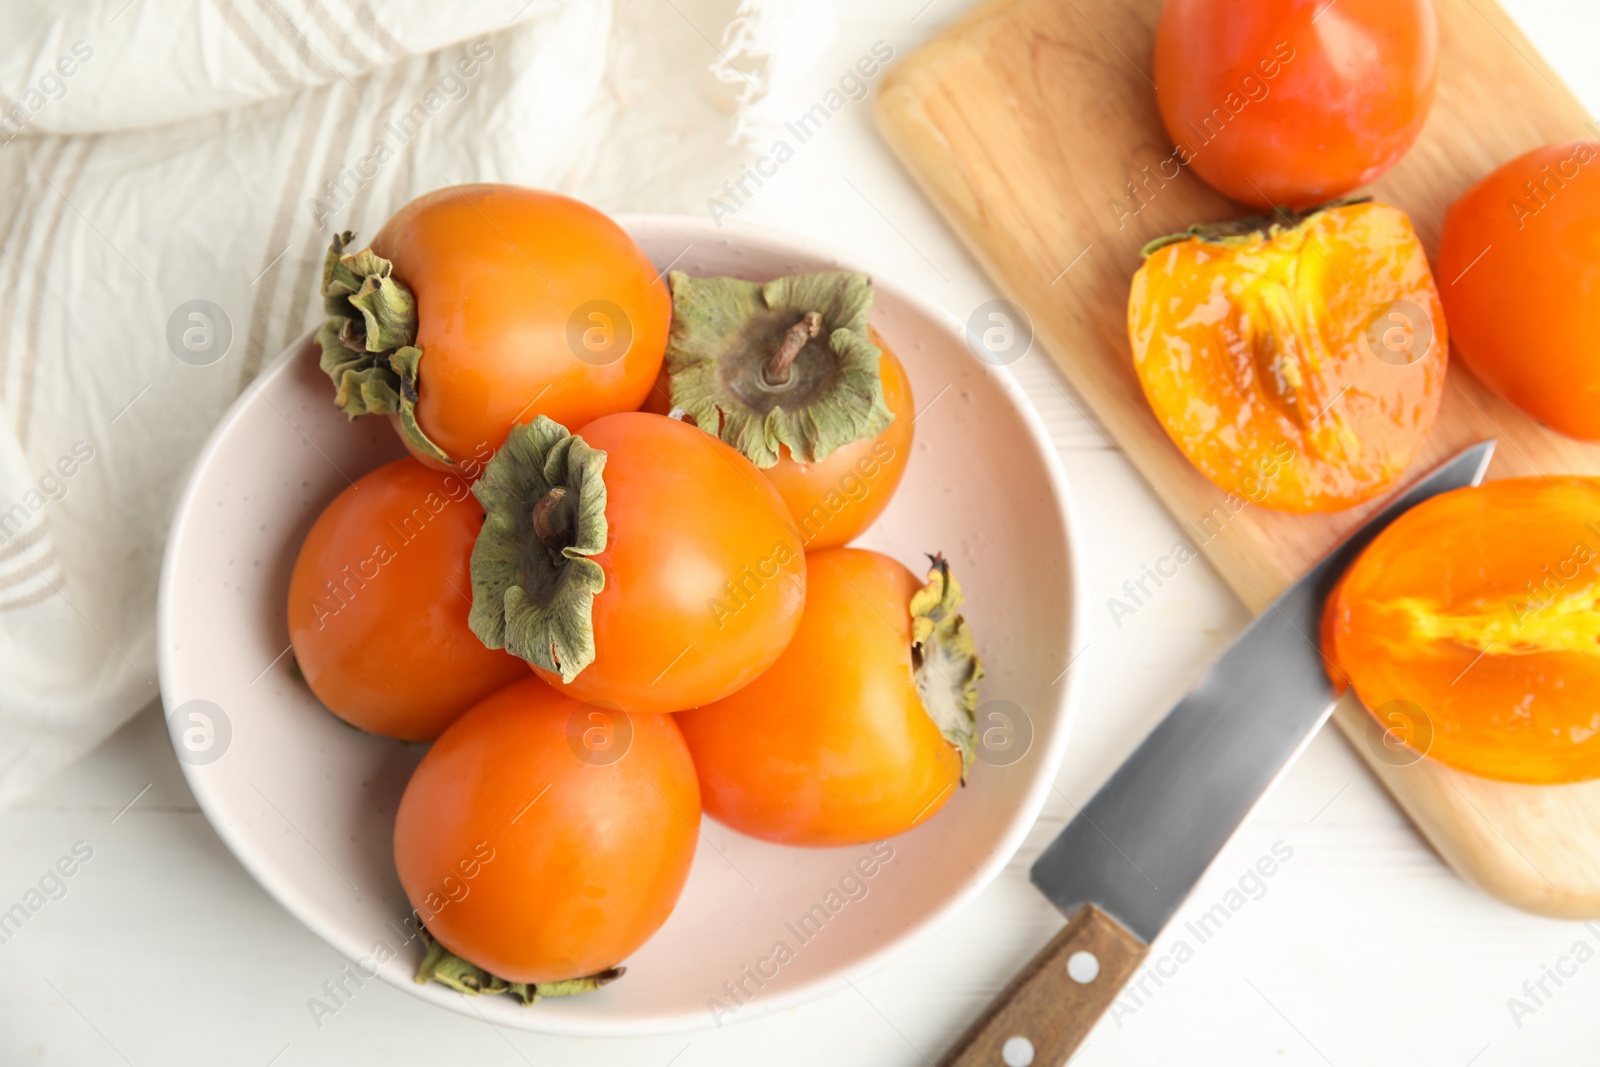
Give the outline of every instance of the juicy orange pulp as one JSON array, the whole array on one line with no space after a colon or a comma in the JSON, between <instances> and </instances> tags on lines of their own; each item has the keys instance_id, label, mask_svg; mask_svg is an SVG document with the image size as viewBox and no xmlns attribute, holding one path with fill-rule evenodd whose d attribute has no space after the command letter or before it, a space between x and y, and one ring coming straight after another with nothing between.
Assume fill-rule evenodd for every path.
<instances>
[{"instance_id":1,"label":"juicy orange pulp","mask_svg":"<svg viewBox=\"0 0 1600 1067\"><path fill-rule=\"evenodd\" d=\"M1324 634L1335 677L1347 678L1381 723L1398 707L1416 721L1413 746L1447 765L1479 776L1524 783L1558 783L1600 778L1600 478L1536 478L1499 480L1435 497L1402 516L1367 548L1330 599Z\"/></svg>"},{"instance_id":2,"label":"juicy orange pulp","mask_svg":"<svg viewBox=\"0 0 1600 1067\"><path fill-rule=\"evenodd\" d=\"M1157 249L1134 276L1129 305L1129 333L1137 375L1160 423L1182 452L1217 486L1252 503L1292 512L1338 511L1379 495L1398 481L1435 419L1444 386L1447 344L1444 316L1426 257L1406 214L1385 204L1363 203L1326 208L1295 224L1218 240L1190 238Z\"/></svg>"}]
</instances>

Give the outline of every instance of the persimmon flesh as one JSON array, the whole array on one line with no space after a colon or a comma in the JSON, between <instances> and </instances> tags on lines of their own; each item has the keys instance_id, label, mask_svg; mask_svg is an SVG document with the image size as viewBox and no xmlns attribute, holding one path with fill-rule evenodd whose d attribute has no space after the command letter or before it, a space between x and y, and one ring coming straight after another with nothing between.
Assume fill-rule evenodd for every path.
<instances>
[{"instance_id":1,"label":"persimmon flesh","mask_svg":"<svg viewBox=\"0 0 1600 1067\"><path fill-rule=\"evenodd\" d=\"M1480 777L1534 784L1573 782L1600 777L1600 478L1533 477L1500 480L1443 494L1411 509L1380 534L1351 567L1329 600L1323 634L1332 677L1349 683L1381 723L1405 722L1408 743L1433 759Z\"/></svg>"},{"instance_id":2,"label":"persimmon flesh","mask_svg":"<svg viewBox=\"0 0 1600 1067\"><path fill-rule=\"evenodd\" d=\"M1405 213L1385 204L1361 202L1327 206L1309 213L1197 228L1152 250L1133 279L1127 317L1136 374L1161 425L1183 454L1218 487L1252 503L1292 513L1337 511L1371 499L1395 485L1435 421L1445 382L1447 339L1444 315L1424 251Z\"/></svg>"}]
</instances>

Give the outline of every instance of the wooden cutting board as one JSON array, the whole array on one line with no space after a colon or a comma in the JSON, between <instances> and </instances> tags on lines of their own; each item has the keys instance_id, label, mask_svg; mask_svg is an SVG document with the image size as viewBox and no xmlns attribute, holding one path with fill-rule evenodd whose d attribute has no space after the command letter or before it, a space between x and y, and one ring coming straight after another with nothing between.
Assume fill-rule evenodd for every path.
<instances>
[{"instance_id":1,"label":"wooden cutting board","mask_svg":"<svg viewBox=\"0 0 1600 1067\"><path fill-rule=\"evenodd\" d=\"M1125 326L1127 291L1145 241L1192 224L1248 214L1187 171L1165 182L1156 166L1174 151L1159 119L1151 75L1154 31L1162 0L990 0L889 71L876 102L882 134L1004 293L1030 315L1036 337L1211 562L1252 610L1260 610L1377 504L1330 516L1295 516L1251 507L1218 522L1224 494L1194 470L1166 437L1146 404L1132 367ZM1515 786L1471 777L1395 748L1352 696L1340 704L1334 719L1442 856L1464 877L1512 904L1550 916L1600 917L1600 781L1561 787ZM1583 109L1493 0L1435 0L1442 34L1438 98L1418 145L1369 192L1408 211L1431 255L1435 253L1446 206L1493 167L1542 143L1600 136ZM1494 395L1453 359L1439 420L1408 479L1475 441L1497 436L1500 443L1489 477L1600 472L1600 448L1554 435Z\"/></svg>"}]
</instances>

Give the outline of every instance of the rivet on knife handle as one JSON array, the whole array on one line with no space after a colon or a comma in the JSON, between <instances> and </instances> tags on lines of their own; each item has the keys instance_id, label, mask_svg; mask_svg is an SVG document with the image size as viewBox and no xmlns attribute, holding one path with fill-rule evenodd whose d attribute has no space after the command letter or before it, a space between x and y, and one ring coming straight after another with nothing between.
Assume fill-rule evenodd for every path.
<instances>
[{"instance_id":1,"label":"rivet on knife handle","mask_svg":"<svg viewBox=\"0 0 1600 1067\"><path fill-rule=\"evenodd\" d=\"M943 1061L943 1067L1061 1067L1075 1051L1148 954L1149 948L1104 912L1088 904L1074 914L1064 929L1033 959L994 1002Z\"/></svg>"}]
</instances>

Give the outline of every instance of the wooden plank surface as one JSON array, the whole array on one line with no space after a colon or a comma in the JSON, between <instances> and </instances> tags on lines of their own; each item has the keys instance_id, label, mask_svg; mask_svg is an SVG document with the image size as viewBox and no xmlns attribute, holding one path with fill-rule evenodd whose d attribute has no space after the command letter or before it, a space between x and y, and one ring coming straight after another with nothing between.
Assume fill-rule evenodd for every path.
<instances>
[{"instance_id":1,"label":"wooden plank surface","mask_svg":"<svg viewBox=\"0 0 1600 1067\"><path fill-rule=\"evenodd\" d=\"M1151 75L1153 38L1162 0L995 0L982 4L890 71L877 98L877 116L885 138L1000 288L1029 314L1035 335L1202 551L1246 604L1259 609L1379 503L1328 516L1294 516L1249 506L1236 513L1222 506L1225 495L1191 467L1160 429L1136 381L1126 337L1126 293L1145 241L1188 225L1246 214L1185 169L1169 180L1157 166L1174 152L1158 116ZM1473 778L1429 761L1411 762L1385 744L1358 703L1347 698L1334 717L1440 854L1466 878L1521 908L1567 917L1600 917L1600 782L1558 787L1520 787ZM1424 133L1410 154L1368 191L1408 212L1432 256L1447 205L1496 165L1542 143L1600 136L1587 114L1493 0L1437 0L1441 37L1439 93ZM1410 472L1416 474L1477 439L1500 439L1491 478L1562 472L1600 474L1600 450L1548 431L1483 387L1458 361L1452 361L1439 420Z\"/></svg>"}]
</instances>

